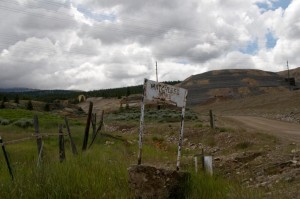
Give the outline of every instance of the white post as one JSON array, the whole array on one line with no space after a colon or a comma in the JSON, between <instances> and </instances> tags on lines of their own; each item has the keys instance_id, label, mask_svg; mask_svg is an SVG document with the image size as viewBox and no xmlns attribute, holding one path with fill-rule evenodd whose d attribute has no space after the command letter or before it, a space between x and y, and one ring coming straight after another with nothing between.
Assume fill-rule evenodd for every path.
<instances>
[{"instance_id":1,"label":"white post","mask_svg":"<svg viewBox=\"0 0 300 199\"><path fill-rule=\"evenodd\" d=\"M205 172L209 174L209 175L213 175L213 171L212 160L212 156L204 156L204 166Z\"/></svg>"},{"instance_id":2,"label":"white post","mask_svg":"<svg viewBox=\"0 0 300 199\"><path fill-rule=\"evenodd\" d=\"M141 110L140 124L139 133L139 144L138 161L138 165L142 164L141 163L142 153L142 149L143 133L144 121L144 117L145 101L144 103L145 96L146 92L145 94L146 84L147 80L145 78L144 82L144 86L143 88L144 90L142 99Z\"/></svg>"},{"instance_id":3,"label":"white post","mask_svg":"<svg viewBox=\"0 0 300 199\"><path fill-rule=\"evenodd\" d=\"M176 170L178 171L180 167L181 149L182 150L183 135L184 129L184 124L185 110L186 102L187 92L185 92L184 106L182 108L181 123L181 127L179 136L178 149L177 161Z\"/></svg>"},{"instance_id":4,"label":"white post","mask_svg":"<svg viewBox=\"0 0 300 199\"><path fill-rule=\"evenodd\" d=\"M194 158L195 166L195 172L198 173L198 158L195 154Z\"/></svg>"}]
</instances>

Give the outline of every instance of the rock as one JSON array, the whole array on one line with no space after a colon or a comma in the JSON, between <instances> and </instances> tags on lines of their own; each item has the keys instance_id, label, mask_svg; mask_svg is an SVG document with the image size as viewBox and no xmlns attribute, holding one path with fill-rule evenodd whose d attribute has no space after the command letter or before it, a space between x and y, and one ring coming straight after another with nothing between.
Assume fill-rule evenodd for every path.
<instances>
[{"instance_id":1,"label":"rock","mask_svg":"<svg viewBox=\"0 0 300 199\"><path fill-rule=\"evenodd\" d=\"M294 181L295 178L293 177L287 176L289 177L285 177L283 180L286 182L290 182Z\"/></svg>"},{"instance_id":2,"label":"rock","mask_svg":"<svg viewBox=\"0 0 300 199\"><path fill-rule=\"evenodd\" d=\"M260 152L246 152L248 153L244 153L239 155L234 159L235 161L244 163L249 162L253 160L257 157L262 155L262 153Z\"/></svg>"},{"instance_id":3,"label":"rock","mask_svg":"<svg viewBox=\"0 0 300 199\"><path fill-rule=\"evenodd\" d=\"M115 143L111 141L106 141L105 144L108 145L113 145Z\"/></svg>"},{"instance_id":4,"label":"rock","mask_svg":"<svg viewBox=\"0 0 300 199\"><path fill-rule=\"evenodd\" d=\"M154 198L158 199L173 198L185 198L184 192L185 193L188 180L190 178L190 174L186 172L178 172L173 170L159 169L151 166L139 165L135 165L128 168L129 178L129 185L130 189L134 192L136 198Z\"/></svg>"},{"instance_id":5,"label":"rock","mask_svg":"<svg viewBox=\"0 0 300 199\"><path fill-rule=\"evenodd\" d=\"M220 161L222 159L219 157L214 158L215 161Z\"/></svg>"}]
</instances>

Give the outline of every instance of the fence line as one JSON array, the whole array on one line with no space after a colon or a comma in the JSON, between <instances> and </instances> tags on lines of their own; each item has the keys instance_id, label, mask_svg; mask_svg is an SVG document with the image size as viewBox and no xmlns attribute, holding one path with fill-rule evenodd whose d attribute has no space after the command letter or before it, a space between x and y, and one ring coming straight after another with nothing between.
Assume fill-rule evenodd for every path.
<instances>
[{"instance_id":1,"label":"fence line","mask_svg":"<svg viewBox=\"0 0 300 199\"><path fill-rule=\"evenodd\" d=\"M9 145L17 143L26 141L32 139L36 139L37 137L40 138L44 137L48 138L46 137L57 136L59 135L68 136L64 133L53 133L47 134L43 133L45 134L41 134L37 136L32 134L31 136L27 137L14 140L11 140L3 142L1 145Z\"/></svg>"}]
</instances>

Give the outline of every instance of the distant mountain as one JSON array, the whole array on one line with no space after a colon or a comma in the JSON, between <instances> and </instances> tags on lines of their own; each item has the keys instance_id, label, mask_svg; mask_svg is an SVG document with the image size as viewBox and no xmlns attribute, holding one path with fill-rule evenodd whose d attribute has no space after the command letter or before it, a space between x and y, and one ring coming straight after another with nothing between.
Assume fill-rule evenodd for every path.
<instances>
[{"instance_id":1,"label":"distant mountain","mask_svg":"<svg viewBox=\"0 0 300 199\"><path fill-rule=\"evenodd\" d=\"M229 98L240 98L253 95L257 95L266 93L279 92L284 90L288 90L288 84L283 77L273 72L268 72L260 70L236 69L230 70L218 70L207 72L202 74L194 75L188 78L178 85L181 87L188 89L188 94L187 103L191 105L196 104L201 104L208 103L220 100L225 100Z\"/></svg>"},{"instance_id":2,"label":"distant mountain","mask_svg":"<svg viewBox=\"0 0 300 199\"><path fill-rule=\"evenodd\" d=\"M18 92L25 92L38 91L38 89L24 88L0 88L0 92L4 93L8 93L13 92L13 93Z\"/></svg>"}]
</instances>

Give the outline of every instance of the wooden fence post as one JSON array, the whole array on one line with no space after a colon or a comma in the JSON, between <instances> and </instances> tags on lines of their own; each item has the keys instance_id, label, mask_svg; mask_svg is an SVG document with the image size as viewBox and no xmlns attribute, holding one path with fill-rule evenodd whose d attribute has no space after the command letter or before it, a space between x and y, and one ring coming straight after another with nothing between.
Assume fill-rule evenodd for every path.
<instances>
[{"instance_id":1,"label":"wooden fence post","mask_svg":"<svg viewBox=\"0 0 300 199\"><path fill-rule=\"evenodd\" d=\"M62 129L62 125L59 125L59 156L60 162L61 162L65 160L65 152L64 141L64 137Z\"/></svg>"},{"instance_id":2,"label":"wooden fence post","mask_svg":"<svg viewBox=\"0 0 300 199\"><path fill-rule=\"evenodd\" d=\"M95 133L96 134L93 134L92 140L89 146L89 149L91 147L94 142L95 139L98 133L101 129L104 123L104 110L102 110L102 113L99 125Z\"/></svg>"},{"instance_id":3,"label":"wooden fence post","mask_svg":"<svg viewBox=\"0 0 300 199\"><path fill-rule=\"evenodd\" d=\"M93 132L92 135L94 137L96 133L97 127L96 128L97 122L96 124L97 120L97 117L96 119L97 115L95 112L93 115L92 113L92 117L91 120Z\"/></svg>"},{"instance_id":4,"label":"wooden fence post","mask_svg":"<svg viewBox=\"0 0 300 199\"><path fill-rule=\"evenodd\" d=\"M195 171L195 173L198 173L198 157L196 154L194 157Z\"/></svg>"},{"instance_id":5,"label":"wooden fence post","mask_svg":"<svg viewBox=\"0 0 300 199\"><path fill-rule=\"evenodd\" d=\"M40 162L41 161L43 156L42 151L42 139L40 135L39 128L39 123L37 115L34 115L34 122L35 134L37 141L38 157L38 166Z\"/></svg>"},{"instance_id":6,"label":"wooden fence post","mask_svg":"<svg viewBox=\"0 0 300 199\"><path fill-rule=\"evenodd\" d=\"M210 119L210 125L212 129L215 129L215 121L214 118L215 120L213 113L213 111L211 110L209 111Z\"/></svg>"},{"instance_id":7,"label":"wooden fence post","mask_svg":"<svg viewBox=\"0 0 300 199\"><path fill-rule=\"evenodd\" d=\"M71 131L70 130L68 120L66 116L64 117L67 130L71 145L71 147L73 155L77 155L78 154L76 146L71 135Z\"/></svg>"},{"instance_id":8,"label":"wooden fence post","mask_svg":"<svg viewBox=\"0 0 300 199\"><path fill-rule=\"evenodd\" d=\"M87 145L88 141L89 131L91 120L92 111L93 107L93 103L91 101L89 104L89 108L87 120L86 125L84 137L82 149L82 151L85 151L87 149Z\"/></svg>"},{"instance_id":9,"label":"wooden fence post","mask_svg":"<svg viewBox=\"0 0 300 199\"><path fill-rule=\"evenodd\" d=\"M3 142L1 135L0 138L0 144L2 145L2 149L5 159L9 172L12 179L13 181L14 179L14 178L11 166L10 165L9 159L6 151L5 146Z\"/></svg>"}]
</instances>

